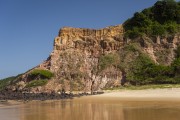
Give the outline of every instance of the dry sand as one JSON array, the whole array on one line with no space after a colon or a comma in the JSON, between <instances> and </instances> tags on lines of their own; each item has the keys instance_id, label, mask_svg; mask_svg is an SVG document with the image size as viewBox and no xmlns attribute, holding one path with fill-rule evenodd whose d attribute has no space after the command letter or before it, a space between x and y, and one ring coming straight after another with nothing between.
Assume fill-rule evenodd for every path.
<instances>
[{"instance_id":1,"label":"dry sand","mask_svg":"<svg viewBox=\"0 0 180 120\"><path fill-rule=\"evenodd\" d=\"M97 98L116 98L122 100L135 101L133 100L142 101L152 101L150 100L155 101L180 101L180 88L170 88L166 89L155 89L139 90L127 90L111 91L106 91L104 94L92 96L92 97Z\"/></svg>"}]
</instances>

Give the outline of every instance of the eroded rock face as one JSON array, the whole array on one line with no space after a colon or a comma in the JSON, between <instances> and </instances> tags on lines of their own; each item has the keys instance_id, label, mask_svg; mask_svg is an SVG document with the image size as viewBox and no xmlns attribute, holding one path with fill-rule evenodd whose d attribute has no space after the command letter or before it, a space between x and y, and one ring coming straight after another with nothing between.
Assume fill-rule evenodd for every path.
<instances>
[{"instance_id":1,"label":"eroded rock face","mask_svg":"<svg viewBox=\"0 0 180 120\"><path fill-rule=\"evenodd\" d=\"M54 43L54 49L51 55L52 57L57 54L58 54L63 51L70 49L72 49L82 51L87 55L93 57L99 57L99 55L108 53L113 51L117 51L122 45L124 43L123 38L123 29L122 25L118 25L118 26L109 27L102 29L97 30L91 29L73 28L69 27L65 27L59 30L59 36L55 38ZM52 66L51 70L55 69ZM57 58L56 56L54 59Z\"/></svg>"},{"instance_id":2,"label":"eroded rock face","mask_svg":"<svg viewBox=\"0 0 180 120\"><path fill-rule=\"evenodd\" d=\"M99 45L104 49L108 49L112 50L117 49L117 48L119 44L116 43L121 42L123 42L123 35L122 37L123 31L123 27L120 25L117 26L109 27L102 29L97 30L91 29L73 28L69 27L65 27L60 30L59 35L59 36L55 38L54 46L54 50L61 50L69 48L75 48L84 49L91 46L92 47L99 46Z\"/></svg>"},{"instance_id":3,"label":"eroded rock face","mask_svg":"<svg viewBox=\"0 0 180 120\"><path fill-rule=\"evenodd\" d=\"M153 39L154 38L149 39L151 38L146 38L143 40L145 44L145 45L142 46L145 52L149 55L151 59L155 61L155 63L159 64L170 65L174 59L175 57L175 52L174 52L177 47L180 43L180 36L178 33L177 35L169 37L159 37L159 36Z\"/></svg>"},{"instance_id":4,"label":"eroded rock face","mask_svg":"<svg viewBox=\"0 0 180 120\"><path fill-rule=\"evenodd\" d=\"M94 69L98 69L97 67L99 61L99 57L102 55L115 52L120 49L120 47L124 45L123 34L123 27L120 25L117 26L109 27L102 29L97 30L65 27L60 30L58 37L55 38L54 43L54 49L49 58L46 62L40 66L46 68L56 73L56 76L54 82L63 82L62 86L57 84L57 89L62 89L62 87L66 89L66 91L70 91L71 89L81 91L86 91L99 90L105 87L114 86L120 86L122 76L120 71L114 68L109 69L104 72L97 75L97 72L94 72ZM73 84L73 88L72 85L70 85ZM51 85L46 85L49 86Z\"/></svg>"},{"instance_id":5,"label":"eroded rock face","mask_svg":"<svg viewBox=\"0 0 180 120\"><path fill-rule=\"evenodd\" d=\"M128 40L123 38L124 31L122 25L116 25L118 26L113 26L102 29L97 30L93 29L88 29L65 27L59 30L59 34L54 41L54 47L53 51L48 59L42 64L39 67L43 69L48 69L54 72L56 76L48 83L44 90L52 89L56 91L63 89L67 91L83 91L87 92L100 90L104 88L108 88L113 87L120 86L123 79L122 71L112 66L107 68L99 73L98 69L98 65L100 57L110 53L114 53L118 51L121 52L121 48L123 48L125 44L131 44L131 39L129 43ZM148 38L140 38L136 40L141 46L145 54L147 54L158 64L164 60L165 63L170 64L174 58L174 51L179 43L179 37L178 35L172 38L163 38L157 37L156 39ZM164 54L165 50L167 55L163 55L164 58L162 58L161 54Z\"/></svg>"},{"instance_id":6,"label":"eroded rock face","mask_svg":"<svg viewBox=\"0 0 180 120\"><path fill-rule=\"evenodd\" d=\"M41 92L49 92L53 91L57 92L63 89L66 91L78 91L89 92L101 90L105 88L108 88L120 86L122 82L125 83L126 81L125 71L123 71L114 66L110 66L99 72L99 66L98 66L100 58L105 55L117 53L121 54L124 46L132 44L135 42L140 46L143 53L148 55L155 63L160 64L165 64L169 65L173 61L175 56L174 51L180 43L180 36L176 35L172 37L162 38L159 37L155 38L142 37L135 40L125 39L123 35L124 35L124 30L121 24L116 26L106 27L107 28L97 30L93 29L88 29L65 27L59 30L59 34L54 41L54 47L52 52L46 61L36 67L32 69L46 69L52 71L55 75L48 83L47 85L42 87L32 88L31 91L35 92L37 89ZM31 70L23 75L19 83L11 88L19 86L22 91L25 85L28 80L28 75L31 71ZM136 58L138 54L131 54L129 60L132 61ZM123 54L118 56L124 56Z\"/></svg>"}]
</instances>

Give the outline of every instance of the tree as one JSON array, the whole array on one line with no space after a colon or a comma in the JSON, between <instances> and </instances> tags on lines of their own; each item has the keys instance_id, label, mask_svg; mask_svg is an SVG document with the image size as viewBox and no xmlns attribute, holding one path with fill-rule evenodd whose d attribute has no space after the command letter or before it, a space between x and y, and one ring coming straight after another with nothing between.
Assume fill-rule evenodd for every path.
<instances>
[{"instance_id":1,"label":"tree","mask_svg":"<svg viewBox=\"0 0 180 120\"><path fill-rule=\"evenodd\" d=\"M150 36L150 37L155 35L156 36L163 36L167 34L173 35L180 31L180 24L179 26L180 20L180 3L175 1L176 0L160 0L162 1L157 1L152 7L144 9L142 12L136 12L132 18L127 20L123 25L125 29L125 37L128 38L135 38L139 37L143 35Z\"/></svg>"},{"instance_id":2,"label":"tree","mask_svg":"<svg viewBox=\"0 0 180 120\"><path fill-rule=\"evenodd\" d=\"M159 24L158 22L154 22L152 26L152 34L156 36L160 36L164 35L166 31L163 25Z\"/></svg>"},{"instance_id":3,"label":"tree","mask_svg":"<svg viewBox=\"0 0 180 120\"><path fill-rule=\"evenodd\" d=\"M165 23L163 22L168 21L176 20L177 18L178 5L176 1L174 0L164 0L156 2L153 8L153 10L154 16L157 21L161 23Z\"/></svg>"}]
</instances>

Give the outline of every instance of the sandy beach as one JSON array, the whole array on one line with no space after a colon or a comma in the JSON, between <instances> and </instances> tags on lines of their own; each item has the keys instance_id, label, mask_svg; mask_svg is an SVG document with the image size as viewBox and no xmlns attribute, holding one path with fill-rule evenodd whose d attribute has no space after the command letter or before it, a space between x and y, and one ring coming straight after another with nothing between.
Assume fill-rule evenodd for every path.
<instances>
[{"instance_id":1,"label":"sandy beach","mask_svg":"<svg viewBox=\"0 0 180 120\"><path fill-rule=\"evenodd\" d=\"M135 101L133 100L142 101L152 101L150 100L155 101L180 101L180 88L168 88L166 89L154 89L138 90L124 90L110 91L106 91L104 94L92 96L90 97L97 98L113 98L121 100Z\"/></svg>"},{"instance_id":2,"label":"sandy beach","mask_svg":"<svg viewBox=\"0 0 180 120\"><path fill-rule=\"evenodd\" d=\"M72 99L54 100L48 100L42 101L38 100L34 100L26 102L22 101L8 100L8 102L0 103L0 115L2 120L48 120L50 119L55 120L59 119L68 120L98 120L179 120L180 116L179 111L180 113L180 88L173 88L171 89L158 89L136 90L127 90L107 91L103 94L84 96L80 97L76 97Z\"/></svg>"},{"instance_id":3,"label":"sandy beach","mask_svg":"<svg viewBox=\"0 0 180 120\"><path fill-rule=\"evenodd\" d=\"M73 99L80 99L85 100L83 99L99 100L97 99L101 100L104 99L126 101L165 101L170 102L168 101L176 102L180 102L180 88L164 88L162 89L154 89L136 90L113 90L105 91L105 93L104 94L100 94L89 96L76 97ZM25 102L22 100L18 101L14 100L8 100L7 104L10 106L13 105L18 105ZM0 105L1 108L5 106L3 105L8 106L4 104L3 103L3 102L1 102ZM46 102L58 101L60 100L46 100ZM38 100L33 100L30 102L36 101L40 101Z\"/></svg>"}]
</instances>

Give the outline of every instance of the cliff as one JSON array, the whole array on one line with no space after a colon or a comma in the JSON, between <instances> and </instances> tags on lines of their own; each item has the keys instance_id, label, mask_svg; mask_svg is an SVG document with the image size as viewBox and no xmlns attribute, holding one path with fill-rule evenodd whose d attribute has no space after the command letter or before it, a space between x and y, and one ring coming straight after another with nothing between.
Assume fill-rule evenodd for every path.
<instances>
[{"instance_id":1,"label":"cliff","mask_svg":"<svg viewBox=\"0 0 180 120\"><path fill-rule=\"evenodd\" d=\"M128 82L127 75L131 75L132 69L134 62L140 56L145 55L149 57L155 64L159 64L170 65L175 58L175 51L180 42L180 37L178 34L170 37L139 37L133 40L124 38L124 30L122 25L113 26L107 27L103 29L89 29L77 28L65 27L59 30L59 34L54 40L54 47L52 52L46 61L34 68L28 71L22 75L11 84L7 89L18 90L36 92L50 92L54 91L57 92L62 90L69 91L81 91L86 92L99 91L103 89L117 87L123 85ZM29 83L35 80L37 81L42 78L45 78L40 75L36 77L32 76L32 71L37 70L47 70L51 71L55 75L51 78L47 78L49 79L47 83L43 85L39 85L32 87L27 87Z\"/></svg>"},{"instance_id":2,"label":"cliff","mask_svg":"<svg viewBox=\"0 0 180 120\"><path fill-rule=\"evenodd\" d=\"M119 26L113 26L98 30L90 29L75 28L67 27L60 29L58 37L55 38L54 43L54 47L53 51L50 56L51 61L50 65L48 69L49 69L54 72L57 71L56 66L56 59L58 58L59 54L65 51L69 51L73 50L78 52L79 51L83 52L89 57L93 57L97 58L98 57L102 54L105 54L113 51L117 51L124 43L123 36L123 29L122 25L117 25Z\"/></svg>"},{"instance_id":3,"label":"cliff","mask_svg":"<svg viewBox=\"0 0 180 120\"><path fill-rule=\"evenodd\" d=\"M65 27L60 29L58 37L55 38L54 43L54 47L53 51L47 61L46 61L38 67L41 69L48 69L52 71L56 75L52 81L47 85L50 89L55 81L57 84L56 90L64 88L67 92L71 89L78 91L84 91L99 90L110 84L114 86L119 86L122 78L121 71L117 70L114 68L109 69L101 73L97 73L99 58L105 54L114 53L120 49L124 45L123 32L123 28L122 25L107 27L106 28L97 30L93 29L87 29L77 28ZM58 85L57 81L64 84L65 85L59 84ZM96 73L95 71L96 68Z\"/></svg>"}]
</instances>

